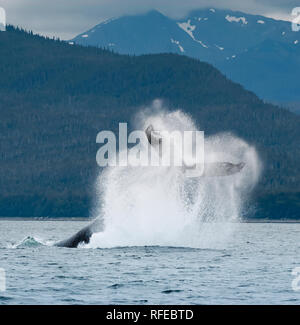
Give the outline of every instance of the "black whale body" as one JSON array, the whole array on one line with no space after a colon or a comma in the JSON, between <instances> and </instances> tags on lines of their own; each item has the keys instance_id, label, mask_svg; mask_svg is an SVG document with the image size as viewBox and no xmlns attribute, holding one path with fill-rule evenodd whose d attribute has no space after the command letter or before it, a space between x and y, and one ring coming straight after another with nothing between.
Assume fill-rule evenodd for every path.
<instances>
[{"instance_id":1,"label":"black whale body","mask_svg":"<svg viewBox=\"0 0 300 325\"><path fill-rule=\"evenodd\" d=\"M103 225L101 219L97 219L89 225L85 227L78 232L76 234L65 240L63 240L53 245L59 247L76 248L81 243L88 244L93 233L99 232L103 229Z\"/></svg>"}]
</instances>

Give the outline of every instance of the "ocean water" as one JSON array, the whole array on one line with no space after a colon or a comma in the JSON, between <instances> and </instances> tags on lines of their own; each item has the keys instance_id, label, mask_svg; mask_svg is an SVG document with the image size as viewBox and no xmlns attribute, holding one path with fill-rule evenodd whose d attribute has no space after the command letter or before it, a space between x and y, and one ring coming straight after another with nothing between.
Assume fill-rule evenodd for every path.
<instances>
[{"instance_id":1,"label":"ocean water","mask_svg":"<svg viewBox=\"0 0 300 325\"><path fill-rule=\"evenodd\" d=\"M155 246L141 246L102 248L90 248L84 247L72 249L53 247L51 243L67 237L83 227L88 222L80 221L34 221L0 220L0 267L6 271L6 291L0 293L0 304L215 304L300 304L300 291L292 290L292 282L295 277L292 273L293 268L300 266L300 223L235 223L234 229L226 240L214 246L210 243L202 248Z\"/></svg>"}]
</instances>

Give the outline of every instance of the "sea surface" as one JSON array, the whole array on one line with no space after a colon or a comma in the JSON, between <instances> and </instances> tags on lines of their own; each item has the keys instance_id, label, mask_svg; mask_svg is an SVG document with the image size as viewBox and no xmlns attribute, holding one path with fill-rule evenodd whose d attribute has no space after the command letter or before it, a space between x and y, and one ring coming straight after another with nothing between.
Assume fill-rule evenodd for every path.
<instances>
[{"instance_id":1,"label":"sea surface","mask_svg":"<svg viewBox=\"0 0 300 325\"><path fill-rule=\"evenodd\" d=\"M163 247L156 246L140 247L118 247L106 249L78 248L73 249L53 247L51 243L65 238L82 228L88 222L84 221L36 221L0 220L0 267L6 271L6 291L0 292L0 304L300 304L300 291L293 290L292 283L296 276L291 273L293 269L300 266L300 223L239 223L230 237L222 247L215 248Z\"/></svg>"}]
</instances>

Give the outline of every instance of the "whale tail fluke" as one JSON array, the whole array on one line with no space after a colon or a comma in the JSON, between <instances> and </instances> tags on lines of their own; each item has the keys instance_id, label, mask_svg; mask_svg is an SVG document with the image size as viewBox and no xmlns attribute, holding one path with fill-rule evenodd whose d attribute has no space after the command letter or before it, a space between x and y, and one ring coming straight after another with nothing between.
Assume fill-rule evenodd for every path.
<instances>
[{"instance_id":1,"label":"whale tail fluke","mask_svg":"<svg viewBox=\"0 0 300 325\"><path fill-rule=\"evenodd\" d=\"M246 163L242 162L236 164L229 162L211 162L204 164L204 171L201 177L208 177L227 176L235 174L239 172L244 168L245 164ZM160 132L155 130L152 124L150 124L145 131L148 141L152 146L157 147L158 151L162 143L162 137ZM188 166L183 162L184 168L186 170L192 169L196 168L196 165Z\"/></svg>"}]
</instances>

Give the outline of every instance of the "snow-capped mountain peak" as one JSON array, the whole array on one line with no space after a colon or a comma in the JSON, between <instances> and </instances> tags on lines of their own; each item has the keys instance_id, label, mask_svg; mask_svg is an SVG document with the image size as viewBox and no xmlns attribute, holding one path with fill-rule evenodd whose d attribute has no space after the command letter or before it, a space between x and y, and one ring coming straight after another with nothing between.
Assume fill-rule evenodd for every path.
<instances>
[{"instance_id":1,"label":"snow-capped mountain peak","mask_svg":"<svg viewBox=\"0 0 300 325\"><path fill-rule=\"evenodd\" d=\"M252 15L241 12L211 8L193 11L181 19L172 19L159 12L154 10L141 15L116 17L105 21L74 38L71 42L83 45L90 45L112 49L122 54L133 54L137 55L152 53L172 52L196 58L213 64L229 77L255 92L263 98L277 101L281 100L300 101L300 88L295 72L300 70L300 37L298 33L293 32L289 22L276 20L258 15Z\"/></svg>"}]
</instances>

